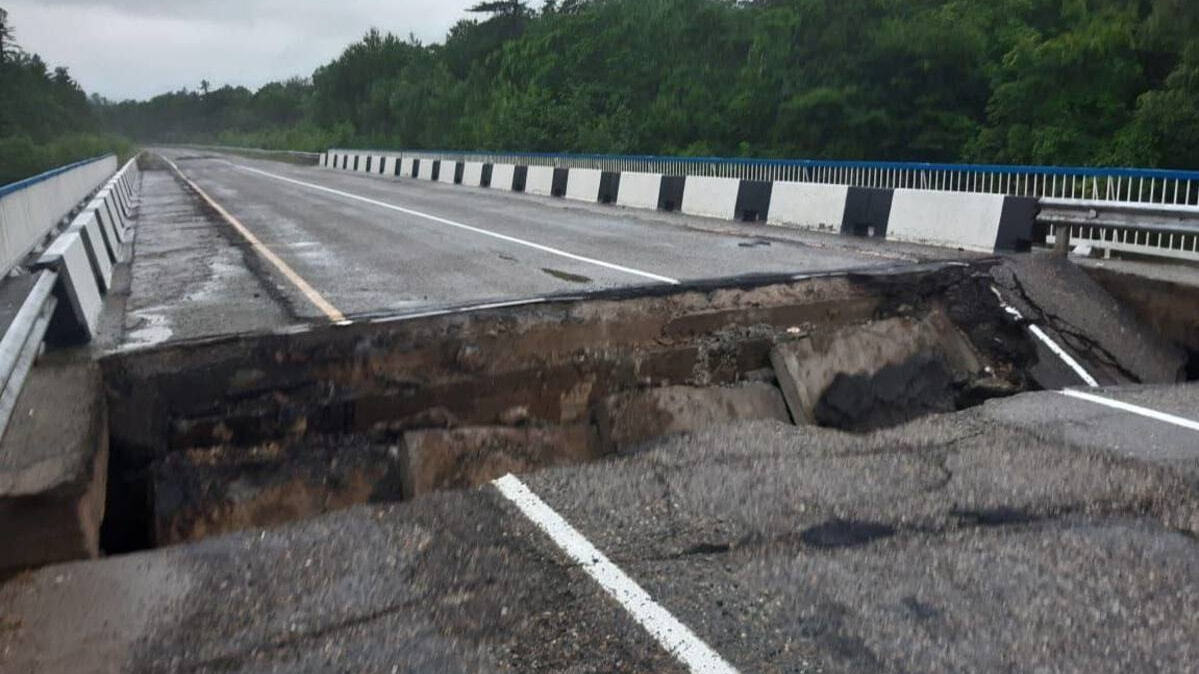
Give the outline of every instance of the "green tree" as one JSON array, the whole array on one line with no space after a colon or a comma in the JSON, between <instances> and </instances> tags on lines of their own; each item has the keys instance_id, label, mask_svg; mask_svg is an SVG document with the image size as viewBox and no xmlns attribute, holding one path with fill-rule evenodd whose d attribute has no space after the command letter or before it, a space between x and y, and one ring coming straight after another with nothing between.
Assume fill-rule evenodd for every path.
<instances>
[{"instance_id":1,"label":"green tree","mask_svg":"<svg viewBox=\"0 0 1199 674\"><path fill-rule=\"evenodd\" d=\"M373 29L307 78L269 84L254 92L232 87L171 92L144 102L97 103L100 116L110 127L152 141L212 140L312 149L335 145L673 154L736 154L766 156L1068 164L1127 163L1190 167L1199 166L1199 3L1185 0L553 0L537 11L518 0L477 3L438 45ZM25 114L50 105L33 89L12 107L33 129L39 122ZM67 84L60 81L58 104L75 110ZM22 68L46 80L44 64L26 60Z\"/></svg>"},{"instance_id":2,"label":"green tree","mask_svg":"<svg viewBox=\"0 0 1199 674\"><path fill-rule=\"evenodd\" d=\"M7 59L10 52L16 48L13 42L13 32L8 23L8 16L6 10L0 7L0 63L4 63Z\"/></svg>"},{"instance_id":3,"label":"green tree","mask_svg":"<svg viewBox=\"0 0 1199 674\"><path fill-rule=\"evenodd\" d=\"M1049 33L1028 27L995 71L986 127L967 151L974 159L1015 163L1090 164L1101 162L1108 157L1113 137L1131 121L1138 96L1148 86L1137 51L1136 32L1139 22L1137 3L1114 0L1068 0L1063 2L1059 28Z\"/></svg>"}]
</instances>

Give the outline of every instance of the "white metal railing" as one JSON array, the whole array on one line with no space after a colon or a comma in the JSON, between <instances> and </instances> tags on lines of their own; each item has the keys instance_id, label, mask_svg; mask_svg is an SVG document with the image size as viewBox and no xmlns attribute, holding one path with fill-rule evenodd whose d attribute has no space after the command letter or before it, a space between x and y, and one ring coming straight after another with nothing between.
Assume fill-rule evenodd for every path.
<instances>
[{"instance_id":1,"label":"white metal railing","mask_svg":"<svg viewBox=\"0 0 1199 674\"><path fill-rule=\"evenodd\" d=\"M1041 200L1037 221L1056 228L1049 238L1050 243L1058 244L1057 237L1063 234L1068 236L1067 245L1089 245L1108 252L1119 251L1199 262L1199 206L1165 204L1167 205L1097 200L1076 200L1047 198Z\"/></svg>"},{"instance_id":2,"label":"white metal railing","mask_svg":"<svg viewBox=\"0 0 1199 674\"><path fill-rule=\"evenodd\" d=\"M0 186L0 276L6 275L41 242L53 228L117 170L117 158L111 154L56 169L10 185Z\"/></svg>"},{"instance_id":3,"label":"white metal railing","mask_svg":"<svg viewBox=\"0 0 1199 674\"><path fill-rule=\"evenodd\" d=\"M620 172L633 171L671 175L722 176L750 180L808 182L879 188L901 188L990 193L1042 198L1096 199L1142 203L1199 205L1199 171L1109 168L986 165L885 162L732 158L708 158L455 151L331 149L330 153L395 156L428 160L469 161L569 168L588 168Z\"/></svg>"},{"instance_id":4,"label":"white metal railing","mask_svg":"<svg viewBox=\"0 0 1199 674\"><path fill-rule=\"evenodd\" d=\"M1144 226L1144 213L1138 213L1138 207L1170 209L1199 212L1199 172L1143 169L900 163L809 160L737 159L636 156L406 150L402 151L329 149L328 155L394 158L595 169L618 172L633 171L678 176L717 176L751 180L819 183L871 188L914 189L999 194L1036 198L1043 204L1123 204L1126 208L1105 210L1115 219L1108 221L1079 221L1070 223L1073 243L1090 243L1107 251L1117 250L1199 262L1199 231L1175 226L1167 230ZM1199 217L1187 221L1199 224Z\"/></svg>"}]
</instances>

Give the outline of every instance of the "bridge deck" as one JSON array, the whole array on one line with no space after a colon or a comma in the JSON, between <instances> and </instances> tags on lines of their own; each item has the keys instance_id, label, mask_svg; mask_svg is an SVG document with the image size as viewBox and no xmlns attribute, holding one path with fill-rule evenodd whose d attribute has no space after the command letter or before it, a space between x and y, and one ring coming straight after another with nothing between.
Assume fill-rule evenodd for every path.
<instances>
[{"instance_id":1,"label":"bridge deck","mask_svg":"<svg viewBox=\"0 0 1199 674\"><path fill-rule=\"evenodd\" d=\"M0 583L0 671L683 671L696 662L751 671L995 671L999 670L1188 671L1195 660L1199 627L1199 384L1087 388L1088 397L1049 391L1028 393L866 434L764 422L734 424L653 441L641 451L520 477L542 511L494 485L422 496L402 503L360 506L269 529L255 529L107 559L49 566ZM124 325L110 326L107 343L133 351L175 341L433 309L451 305L765 272L805 273L963 257L948 251L422 182L396 180L189 151L163 151L183 175L162 166L144 173L136 255L124 287ZM1105 383L1171 379L1183 359L1073 268L1028 255L977 274ZM1076 374L1041 343L1042 371L1033 373L1046 388L1079 385ZM611 563L577 553L589 545ZM162 368L183 367L163 351ZM223 357L246 368L232 348Z\"/></svg>"},{"instance_id":2,"label":"bridge deck","mask_svg":"<svg viewBox=\"0 0 1199 674\"><path fill-rule=\"evenodd\" d=\"M347 315L406 312L457 304L532 297L545 294L760 273L811 272L953 257L960 253L932 248L843 239L837 236L712 220L435 183L393 179L190 151L164 150L181 171L280 258L334 308ZM324 313L274 266L263 261L229 224L161 167L146 172L127 328L130 346L145 346L156 341L232 333L324 319Z\"/></svg>"}]
</instances>

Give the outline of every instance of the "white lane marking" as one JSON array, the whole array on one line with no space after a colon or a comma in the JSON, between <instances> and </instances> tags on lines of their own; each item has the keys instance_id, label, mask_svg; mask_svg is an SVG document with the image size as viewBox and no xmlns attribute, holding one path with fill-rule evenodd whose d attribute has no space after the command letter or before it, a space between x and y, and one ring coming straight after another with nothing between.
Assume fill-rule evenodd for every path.
<instances>
[{"instance_id":1,"label":"white lane marking","mask_svg":"<svg viewBox=\"0 0 1199 674\"><path fill-rule=\"evenodd\" d=\"M374 323L383 323L398 322L431 317L474 312L500 308L509 308L537 304L545 302L547 298L538 297L518 300L506 301L444 309L439 309L422 312L392 316L386 316L370 321Z\"/></svg>"},{"instance_id":2,"label":"white lane marking","mask_svg":"<svg viewBox=\"0 0 1199 674\"><path fill-rule=\"evenodd\" d=\"M391 204L355 194L275 174L250 167L230 163L236 168L286 182L403 213L453 227L527 247L551 254L668 284L677 285L680 281L672 278L575 254L519 238L468 225L430 214Z\"/></svg>"},{"instance_id":3,"label":"white lane marking","mask_svg":"<svg viewBox=\"0 0 1199 674\"><path fill-rule=\"evenodd\" d=\"M1199 422L1194 421L1181 417L1136 405L1079 391L1069 390L1064 390L1057 392L1066 396L1091 402L1097 404L1186 428L1190 430L1199 431Z\"/></svg>"},{"instance_id":4,"label":"white lane marking","mask_svg":"<svg viewBox=\"0 0 1199 674\"><path fill-rule=\"evenodd\" d=\"M560 549L589 575L670 653L693 672L732 673L738 671L663 607L657 603L635 582L515 476L507 475L491 483L532 522L549 536Z\"/></svg>"},{"instance_id":5,"label":"white lane marking","mask_svg":"<svg viewBox=\"0 0 1199 674\"><path fill-rule=\"evenodd\" d=\"M1036 325L1029 323L1029 330L1043 342L1071 368L1089 387L1098 387L1099 383L1082 366L1082 365L1054 341Z\"/></svg>"},{"instance_id":6,"label":"white lane marking","mask_svg":"<svg viewBox=\"0 0 1199 674\"><path fill-rule=\"evenodd\" d=\"M1068 366L1090 387L1098 387L1099 383L1078 361L1054 341L1038 326L1029 321L1028 326L1029 331L1040 340ZM991 288L1003 309L1017 320L1021 321L1025 318L1017 309L1006 303L1000 291L993 284Z\"/></svg>"},{"instance_id":7,"label":"white lane marking","mask_svg":"<svg viewBox=\"0 0 1199 674\"><path fill-rule=\"evenodd\" d=\"M166 157L161 157L188 186L219 214L264 258L268 261L314 305L326 315L332 323L348 326L351 322L347 320L344 314L327 300L312 286L251 232L247 227L219 204L182 172L176 164Z\"/></svg>"}]
</instances>

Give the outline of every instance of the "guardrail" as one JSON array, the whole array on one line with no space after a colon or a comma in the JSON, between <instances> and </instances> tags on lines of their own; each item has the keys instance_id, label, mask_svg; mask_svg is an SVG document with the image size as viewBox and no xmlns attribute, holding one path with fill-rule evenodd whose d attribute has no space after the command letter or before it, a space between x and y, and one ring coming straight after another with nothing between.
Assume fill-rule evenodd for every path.
<instances>
[{"instance_id":1,"label":"guardrail","mask_svg":"<svg viewBox=\"0 0 1199 674\"><path fill-rule=\"evenodd\" d=\"M752 184L753 190L769 189L789 195L799 191L833 210L839 199L818 199L821 190L856 188L907 196L914 192L960 194L964 200L952 201L959 209L976 197L1031 199L1043 206L1057 204L1061 211L1038 220L1043 224L1059 225L1061 218L1078 216L1077 204L1106 204L1109 220L1073 220L1062 234L1080 243L1090 243L1109 252L1117 250L1199 262L1197 234L1186 226L1162 230L1161 214L1172 208L1188 214L1199 206L1199 172L1172 170L796 160L705 158L492 152L351 150L333 148L321 156L321 165L362 172L404 176L416 173L437 180L439 166L452 165L454 173L441 173L442 182L478 183L479 167L517 167L518 175L538 167L551 167L573 175L576 169L595 174L602 172L646 179L661 176L671 180L726 178ZM820 213L825 225L841 218L841 213ZM940 232L938 241L959 241L954 232ZM791 198L787 206L793 211L811 211ZM771 213L765 219L781 224L791 221ZM907 224L922 231L928 228L915 220ZM1156 213L1157 223L1145 219L1144 212ZM1124 204L1123 210L1113 210L1111 204ZM963 224L970 218L963 212ZM1035 208L1028 213L1030 223Z\"/></svg>"},{"instance_id":2,"label":"guardrail","mask_svg":"<svg viewBox=\"0 0 1199 674\"><path fill-rule=\"evenodd\" d=\"M107 156L70 165L0 188L0 249L3 255L5 277L0 282L0 433L2 437L30 370L46 339L59 343L77 343L89 340L96 332L103 294L112 286L112 264L127 259L130 249L130 220L135 208L138 170L135 156L117 172L115 156ZM30 273L8 278L13 268L25 261ZM60 231L59 226L70 215L75 217ZM34 260L31 254L49 240Z\"/></svg>"},{"instance_id":3,"label":"guardrail","mask_svg":"<svg viewBox=\"0 0 1199 674\"><path fill-rule=\"evenodd\" d=\"M1096 199L1143 203L1199 205L1199 171L1156 170L1151 169L952 164L908 162L887 162L655 156L403 150L330 149L329 153L344 152L430 160L469 161L564 168L585 168L609 171L658 173L669 176L706 176L738 178L743 180L808 182L874 188L909 189L986 193L1042 198Z\"/></svg>"},{"instance_id":4,"label":"guardrail","mask_svg":"<svg viewBox=\"0 0 1199 674\"><path fill-rule=\"evenodd\" d=\"M0 276L7 275L15 265L32 252L51 230L118 168L115 155L107 155L58 168L18 182L0 187Z\"/></svg>"},{"instance_id":5,"label":"guardrail","mask_svg":"<svg viewBox=\"0 0 1199 674\"><path fill-rule=\"evenodd\" d=\"M1167 205L1093 200L1041 199L1037 221L1054 229L1052 241L1059 252L1064 252L1071 244L1085 244L1108 251L1119 251L1199 262L1199 207L1183 205Z\"/></svg>"}]
</instances>

